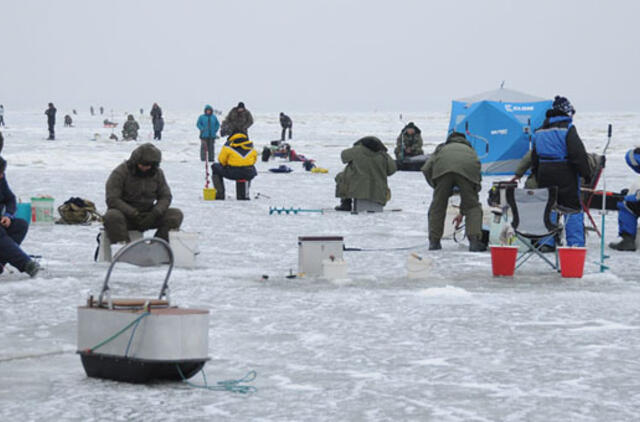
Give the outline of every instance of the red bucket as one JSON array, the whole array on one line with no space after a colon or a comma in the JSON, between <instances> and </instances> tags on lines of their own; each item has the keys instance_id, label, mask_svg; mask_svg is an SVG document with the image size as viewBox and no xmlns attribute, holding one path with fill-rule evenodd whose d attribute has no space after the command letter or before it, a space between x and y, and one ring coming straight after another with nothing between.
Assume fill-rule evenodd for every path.
<instances>
[{"instance_id":1,"label":"red bucket","mask_svg":"<svg viewBox=\"0 0 640 422\"><path fill-rule=\"evenodd\" d=\"M559 247L557 248L560 264L562 277L573 278L582 278L587 249L584 247Z\"/></svg>"},{"instance_id":2,"label":"red bucket","mask_svg":"<svg viewBox=\"0 0 640 422\"><path fill-rule=\"evenodd\" d=\"M492 271L494 276L513 276L514 274L518 250L518 246L491 246Z\"/></svg>"}]
</instances>

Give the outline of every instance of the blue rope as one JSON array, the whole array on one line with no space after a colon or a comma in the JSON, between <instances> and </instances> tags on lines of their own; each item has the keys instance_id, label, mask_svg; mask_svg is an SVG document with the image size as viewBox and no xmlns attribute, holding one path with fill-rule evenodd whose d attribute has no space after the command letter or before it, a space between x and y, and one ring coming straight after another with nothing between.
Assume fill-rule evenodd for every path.
<instances>
[{"instance_id":1,"label":"blue rope","mask_svg":"<svg viewBox=\"0 0 640 422\"><path fill-rule=\"evenodd\" d=\"M254 393L258 391L256 387L247 385L241 385L241 383L246 383L255 380L257 376L257 372L254 370L249 371L244 377L234 380L225 380L217 382L216 385L208 385L206 375L203 369L199 370L202 374L204 382L204 385L195 384L187 380L182 371L179 364L176 364L176 368L182 379L186 384L194 388L205 389L211 391L226 391L236 393L245 394Z\"/></svg>"},{"instance_id":2,"label":"blue rope","mask_svg":"<svg viewBox=\"0 0 640 422\"><path fill-rule=\"evenodd\" d=\"M145 313L135 320L135 324L133 327L133 329L126 348L124 356L126 358L128 355L129 350L137 328L141 320L146 316L150 314L150 312L145 312Z\"/></svg>"}]
</instances>

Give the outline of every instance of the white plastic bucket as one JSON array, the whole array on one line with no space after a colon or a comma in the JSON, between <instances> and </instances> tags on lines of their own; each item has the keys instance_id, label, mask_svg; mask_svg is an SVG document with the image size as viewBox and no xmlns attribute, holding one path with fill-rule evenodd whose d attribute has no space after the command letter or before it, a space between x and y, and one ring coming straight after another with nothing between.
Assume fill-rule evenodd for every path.
<instances>
[{"instance_id":1,"label":"white plastic bucket","mask_svg":"<svg viewBox=\"0 0 640 422\"><path fill-rule=\"evenodd\" d=\"M428 258L419 256L419 255L413 253L408 256L406 266L409 279L425 279L429 277L431 273L432 260Z\"/></svg>"},{"instance_id":2,"label":"white plastic bucket","mask_svg":"<svg viewBox=\"0 0 640 422\"><path fill-rule=\"evenodd\" d=\"M54 199L50 197L31 197L31 222L37 224L53 224L54 220Z\"/></svg>"},{"instance_id":3,"label":"white plastic bucket","mask_svg":"<svg viewBox=\"0 0 640 422\"><path fill-rule=\"evenodd\" d=\"M322 273L324 278L329 279L343 279L347 278L348 271L347 270L347 262L341 259L336 259L332 260L330 259L326 259L322 261Z\"/></svg>"},{"instance_id":4,"label":"white plastic bucket","mask_svg":"<svg viewBox=\"0 0 640 422\"><path fill-rule=\"evenodd\" d=\"M198 245L198 240L199 234L197 233L184 232L180 231L169 231L169 242L173 252L175 264L177 267L192 268L196 266L196 259L198 254L200 253Z\"/></svg>"}]
</instances>

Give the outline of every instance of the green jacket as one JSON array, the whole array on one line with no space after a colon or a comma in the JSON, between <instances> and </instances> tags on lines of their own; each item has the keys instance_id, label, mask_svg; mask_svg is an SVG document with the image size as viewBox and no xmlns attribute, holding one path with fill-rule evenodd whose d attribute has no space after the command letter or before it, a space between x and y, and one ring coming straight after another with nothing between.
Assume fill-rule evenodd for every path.
<instances>
[{"instance_id":1,"label":"green jacket","mask_svg":"<svg viewBox=\"0 0 640 422\"><path fill-rule=\"evenodd\" d=\"M249 110L245 109L243 111L239 111L236 106L230 110L222 124L222 128L225 133L223 135L221 132L221 136L229 136L239 132L241 133L248 134L248 129L253 123L253 119L252 115Z\"/></svg>"},{"instance_id":2,"label":"green jacket","mask_svg":"<svg viewBox=\"0 0 640 422\"><path fill-rule=\"evenodd\" d=\"M351 147L341 152L341 161L347 165L344 170L336 176L336 196L343 198L365 199L385 205L391 195L386 178L396 172L396 166L394 160L389 155L385 146L378 138L370 136L359 140Z\"/></svg>"},{"instance_id":3,"label":"green jacket","mask_svg":"<svg viewBox=\"0 0 640 422\"><path fill-rule=\"evenodd\" d=\"M135 217L140 212L152 212L159 216L165 213L172 201L172 195L162 170L158 167L161 161L161 151L150 143L145 143L134 150L128 160L122 163L113 170L106 183L106 203L108 208L118 209L128 217ZM137 167L138 163L152 163L152 169L145 174L141 173Z\"/></svg>"},{"instance_id":4,"label":"green jacket","mask_svg":"<svg viewBox=\"0 0 640 422\"><path fill-rule=\"evenodd\" d=\"M135 120L133 116L129 115L126 121L123 126L122 133L123 138L130 139L136 139L138 135L139 125Z\"/></svg>"},{"instance_id":5,"label":"green jacket","mask_svg":"<svg viewBox=\"0 0 640 422\"><path fill-rule=\"evenodd\" d=\"M430 186L434 187L436 179L445 174L453 172L459 174L480 187L481 183L481 165L475 150L467 140L463 133L452 132L448 137L445 143L439 144L431 155L429 159L421 169L424 174L426 179Z\"/></svg>"},{"instance_id":6,"label":"green jacket","mask_svg":"<svg viewBox=\"0 0 640 422\"><path fill-rule=\"evenodd\" d=\"M395 155L397 159L403 159L404 157L408 157L420 155L424 154L422 147L423 147L423 140L420 133L416 132L412 135L407 134L405 130L403 130L397 139L396 143L396 147L394 151Z\"/></svg>"}]
</instances>

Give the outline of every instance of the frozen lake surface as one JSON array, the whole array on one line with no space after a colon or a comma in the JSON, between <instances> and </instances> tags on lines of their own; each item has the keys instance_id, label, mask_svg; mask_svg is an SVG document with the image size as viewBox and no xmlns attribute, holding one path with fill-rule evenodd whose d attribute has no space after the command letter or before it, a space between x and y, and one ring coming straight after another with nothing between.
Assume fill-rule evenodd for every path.
<instances>
[{"instance_id":1,"label":"frozen lake surface","mask_svg":"<svg viewBox=\"0 0 640 422\"><path fill-rule=\"evenodd\" d=\"M210 381L240 377L252 368L258 372L257 393L247 396L198 390L181 383L133 385L87 378L76 353L76 307L99 289L108 266L92 262L99 226L32 226L23 247L30 253L43 255L44 270L36 280L17 273L0 275L0 420L218 420L297 421L343 420L528 421L571 420L602 421L637 420L640 409L640 322L639 253L611 253L611 272L598 273L599 238L590 232L584 279L562 279L539 260L525 265L512 280L492 278L489 253L473 254L451 240L443 241L444 251L426 252L427 210L432 192L421 173L398 172L389 179L393 197L388 206L403 212L366 215L339 214L268 215L269 206L313 208L335 207L333 176L342 168L338 153L364 135L377 135L391 148L402 125L395 113L333 114L291 114L294 120L294 149L329 169L329 174L311 174L292 162L293 174L273 174L266 171L280 163L258 163L259 175L250 189L262 198L249 201L202 202L203 172L195 123L198 113L165 111L166 128L161 143L164 170L173 192L173 205L185 211L184 230L200 233L199 268L191 270L176 269L171 279L172 300L182 306L210 309L210 362L204 367ZM116 143L107 139L111 130L101 128L104 116L75 115L76 128L62 128L63 112L59 112L56 142L46 142L46 119L40 110L12 113L7 110L4 157L9 161L7 177L14 192L25 200L37 194L52 195L58 205L73 195L92 199L104 213L104 182L113 168L128 156L137 143ZM433 258L432 276L427 280L408 280L405 265L409 251L345 252L350 279L330 282L322 279L288 279L284 276L297 267L297 237L304 235L342 235L348 247L388 248L423 245L414 252ZM607 123L614 124L614 136L608 160L607 183L615 191L628 186L638 178L624 164L623 152L636 145L640 129L640 114L579 114L574 122L589 151L599 152L605 141ZM114 294L138 291L157 293L165 269L143 269L133 274L117 273L123 282L113 284ZM404 116L422 128L427 153L444 140L449 115L443 113L417 113ZM258 150L280 134L276 114L256 114L251 136ZM606 242L616 239L616 214L607 216ZM152 139L150 120L141 118L141 139ZM493 179L483 179L482 203ZM232 196L235 188L227 183L227 197Z\"/></svg>"}]
</instances>

